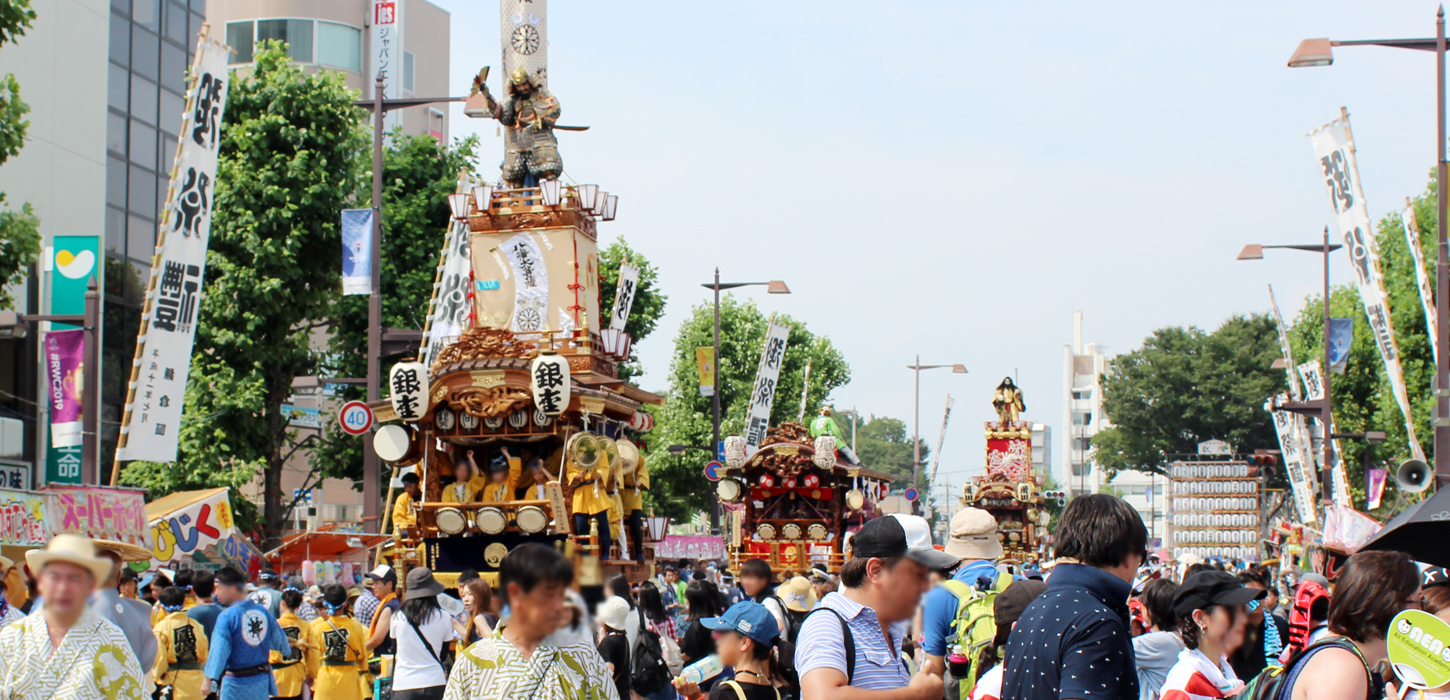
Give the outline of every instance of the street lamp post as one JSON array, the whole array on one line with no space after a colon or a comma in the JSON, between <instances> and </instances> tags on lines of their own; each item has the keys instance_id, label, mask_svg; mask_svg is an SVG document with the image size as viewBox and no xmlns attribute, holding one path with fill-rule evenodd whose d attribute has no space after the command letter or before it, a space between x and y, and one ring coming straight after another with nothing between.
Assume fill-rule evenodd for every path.
<instances>
[{"instance_id":1,"label":"street lamp post","mask_svg":"<svg viewBox=\"0 0 1450 700\"><path fill-rule=\"evenodd\" d=\"M1317 409L1320 414L1323 435L1322 450L1321 500L1326 505L1332 502L1331 465L1333 445L1332 424L1332 404L1330 358L1330 253L1342 247L1338 244L1330 244L1327 225L1323 234L1323 243L1319 245L1246 245L1238 256L1238 260L1262 260L1264 249L1291 249L1322 253L1323 263L1323 357L1320 375L1322 386L1322 402L1306 402L1302 404L1285 404L1279 409L1300 412L1309 412Z\"/></svg>"},{"instance_id":2,"label":"street lamp post","mask_svg":"<svg viewBox=\"0 0 1450 700\"><path fill-rule=\"evenodd\" d=\"M1450 482L1450 353L1445 350L1450 347L1450 243L1447 239L1447 182L1450 178L1450 169L1447 165L1446 146L1447 133L1445 84L1446 44L1444 9L1442 4L1437 14L1435 39L1350 40L1340 41L1323 38L1303 40L1289 60L1289 67L1329 66L1333 63L1332 46L1374 45L1436 52L1437 135L1437 275L1436 302L1438 319L1436 331L1437 345L1440 349L1436 364L1435 392L1436 410L1434 421L1434 462L1437 487Z\"/></svg>"},{"instance_id":3,"label":"street lamp post","mask_svg":"<svg viewBox=\"0 0 1450 700\"><path fill-rule=\"evenodd\" d=\"M859 413L855 408L836 411L837 414L845 416L848 415L851 417L851 449L854 454L857 450L856 437L857 422L859 419Z\"/></svg>"},{"instance_id":4,"label":"street lamp post","mask_svg":"<svg viewBox=\"0 0 1450 700\"><path fill-rule=\"evenodd\" d=\"M712 450L716 449L720 442L721 409L720 386L720 291L748 286L767 286L767 292L773 294L789 294L790 292L785 282L778 280L763 282L720 283L718 266L715 270L713 283L702 283L702 287L712 290L714 294L713 309L714 314L713 327L713 360L715 367L712 396ZM712 489L710 499L710 521L712 532L718 529L720 510L718 498Z\"/></svg>"},{"instance_id":5,"label":"street lamp post","mask_svg":"<svg viewBox=\"0 0 1450 700\"><path fill-rule=\"evenodd\" d=\"M920 372L926 370L950 367L954 373L969 373L963 364L922 365L918 354L915 363L906 367L914 371L915 384L913 442L914 457L913 458L912 487L917 487L919 483L919 475L921 463L919 426ZM913 511L918 511L918 505L913 502Z\"/></svg>"}]
</instances>

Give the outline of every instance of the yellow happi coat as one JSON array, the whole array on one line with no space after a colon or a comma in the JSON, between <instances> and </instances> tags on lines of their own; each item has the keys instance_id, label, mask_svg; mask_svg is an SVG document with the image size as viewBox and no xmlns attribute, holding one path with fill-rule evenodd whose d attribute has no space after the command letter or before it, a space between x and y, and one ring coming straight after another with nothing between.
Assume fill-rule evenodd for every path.
<instances>
[{"instance_id":1,"label":"yellow happi coat","mask_svg":"<svg viewBox=\"0 0 1450 700\"><path fill-rule=\"evenodd\" d=\"M313 695L320 700L361 700L370 694L370 689L365 687L363 679L368 667L366 647L369 632L361 623L349 617L323 615L312 623L310 629L311 644L305 653L309 674L314 680Z\"/></svg>"},{"instance_id":2,"label":"yellow happi coat","mask_svg":"<svg viewBox=\"0 0 1450 700\"><path fill-rule=\"evenodd\" d=\"M298 697L302 695L303 684L308 676L308 666L304 657L306 651L312 647L311 627L290 611L282 615L278 622L292 646L291 650L285 655L273 650L269 655L278 689L278 697Z\"/></svg>"},{"instance_id":3,"label":"yellow happi coat","mask_svg":"<svg viewBox=\"0 0 1450 700\"><path fill-rule=\"evenodd\" d=\"M521 469L521 460L517 458L508 458L508 474L504 482L498 483L488 480L479 493L480 502L495 504L504 503L514 500L514 493L520 477Z\"/></svg>"},{"instance_id":4,"label":"yellow happi coat","mask_svg":"<svg viewBox=\"0 0 1450 700\"><path fill-rule=\"evenodd\" d=\"M203 700L207 695L202 691L205 678L203 670L208 651L208 639L201 623L192 619L183 611L169 613L153 629L158 645L154 674L156 684L164 686L173 686L173 700Z\"/></svg>"}]
</instances>

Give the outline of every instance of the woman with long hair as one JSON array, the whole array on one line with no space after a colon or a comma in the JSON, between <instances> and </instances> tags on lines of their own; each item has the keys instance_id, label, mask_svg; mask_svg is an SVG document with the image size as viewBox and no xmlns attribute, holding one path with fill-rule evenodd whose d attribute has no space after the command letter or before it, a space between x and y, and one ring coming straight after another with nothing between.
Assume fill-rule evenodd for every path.
<instances>
[{"instance_id":1,"label":"woman with long hair","mask_svg":"<svg viewBox=\"0 0 1450 700\"><path fill-rule=\"evenodd\" d=\"M1265 590L1246 588L1230 573L1210 569L1188 577L1175 595L1174 614L1178 618L1180 634L1186 649L1179 653L1178 660L1168 673L1162 685L1160 697L1166 700L1187 700L1191 698L1229 698L1243 690L1244 681L1237 677L1227 659L1228 651L1242 645L1247 618L1246 605L1267 595Z\"/></svg>"},{"instance_id":2,"label":"woman with long hair","mask_svg":"<svg viewBox=\"0 0 1450 700\"><path fill-rule=\"evenodd\" d=\"M710 629L702 624L701 620L718 617L721 613L718 593L713 585L705 581L694 581L686 589L686 601L689 609L686 628L680 645L683 663L687 665L714 653L716 646ZM712 679L701 685L702 690L709 690L715 680Z\"/></svg>"},{"instance_id":3,"label":"woman with long hair","mask_svg":"<svg viewBox=\"0 0 1450 700\"><path fill-rule=\"evenodd\" d=\"M428 568L418 567L407 572L406 591L401 608L393 613L389 634L396 642L395 662L391 695L397 700L442 700L447 680L447 671L439 655L445 644L453 638L452 620L440 607L437 597L444 589Z\"/></svg>"},{"instance_id":4,"label":"woman with long hair","mask_svg":"<svg viewBox=\"0 0 1450 700\"><path fill-rule=\"evenodd\" d=\"M610 591L614 596L625 600L629 608L625 618L623 631L627 637L628 649L632 652L635 647L642 622L641 613L638 608L628 580L622 575L615 575L606 582Z\"/></svg>"},{"instance_id":5,"label":"woman with long hair","mask_svg":"<svg viewBox=\"0 0 1450 700\"><path fill-rule=\"evenodd\" d=\"M469 580L460 587L460 598L465 607L467 622L452 621L453 626L461 644L460 649L470 645L480 639L491 635L499 619L493 612L493 600L491 588L484 580L478 578Z\"/></svg>"},{"instance_id":6,"label":"woman with long hair","mask_svg":"<svg viewBox=\"0 0 1450 700\"><path fill-rule=\"evenodd\" d=\"M714 652L718 655L722 664L734 669L734 677L730 680L714 684L708 691L710 700L780 700L781 696L777 688L787 683L772 661L772 653L781 633L771 612L761 604L747 600L734 605L722 615L695 622L713 631L716 636ZM678 692L689 700L702 700L706 688L691 683L682 683Z\"/></svg>"},{"instance_id":7,"label":"woman with long hair","mask_svg":"<svg viewBox=\"0 0 1450 700\"><path fill-rule=\"evenodd\" d=\"M663 638L678 640L678 627L666 610L660 590L653 583L645 583L640 587L639 606L643 613L646 626Z\"/></svg>"}]
</instances>

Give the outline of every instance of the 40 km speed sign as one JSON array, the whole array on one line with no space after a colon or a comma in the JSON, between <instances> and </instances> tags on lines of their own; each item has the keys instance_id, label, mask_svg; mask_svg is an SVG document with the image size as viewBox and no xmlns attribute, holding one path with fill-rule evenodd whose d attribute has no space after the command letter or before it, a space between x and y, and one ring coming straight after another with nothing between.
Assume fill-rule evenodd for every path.
<instances>
[{"instance_id":1,"label":"40 km speed sign","mask_svg":"<svg viewBox=\"0 0 1450 700\"><path fill-rule=\"evenodd\" d=\"M346 403L339 409L339 422L342 429L350 435L361 435L367 432L372 426L374 422L374 415L372 411L364 402L355 400Z\"/></svg>"}]
</instances>

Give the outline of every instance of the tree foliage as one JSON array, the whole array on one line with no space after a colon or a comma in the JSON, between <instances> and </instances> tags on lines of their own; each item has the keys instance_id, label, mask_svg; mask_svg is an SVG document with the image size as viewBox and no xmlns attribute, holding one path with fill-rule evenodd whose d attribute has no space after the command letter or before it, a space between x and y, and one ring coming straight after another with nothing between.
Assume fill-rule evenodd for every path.
<instances>
[{"instance_id":1,"label":"tree foliage","mask_svg":"<svg viewBox=\"0 0 1450 700\"><path fill-rule=\"evenodd\" d=\"M39 221L28 203L23 204L17 211L4 203L4 194L0 192L0 308L13 308L15 301L9 289L39 257L41 240ZM28 105L21 100L19 84L13 73L0 77L0 164L17 155L23 146L29 123L24 117L29 111ZM0 46L13 41L28 29L36 16L28 0L0 0Z\"/></svg>"},{"instance_id":2,"label":"tree foliage","mask_svg":"<svg viewBox=\"0 0 1450 700\"><path fill-rule=\"evenodd\" d=\"M271 41L257 53L249 74L234 73L224 120L204 294L201 304L177 464L131 463L123 481L161 492L211 486L239 486L261 472L264 484L263 525L270 544L276 544L284 518L280 481L282 466L300 441L280 411L295 377L315 373L320 362L311 345L313 334L331 323L340 289L339 210L350 204L361 182L366 133L361 126L362 111L351 104L356 95L346 88L341 74L328 71L311 74L288 60L284 46Z\"/></svg>"},{"instance_id":3,"label":"tree foliage","mask_svg":"<svg viewBox=\"0 0 1450 700\"><path fill-rule=\"evenodd\" d=\"M623 237L619 237L600 252L600 302L601 326L607 325L613 308L618 283L620 266L628 260L640 268L634 302L624 330L633 340L629 361L618 365L619 378L628 381L642 374L643 370L634 351L640 341L651 334L656 328L658 321L664 314L667 297L657 289L657 269L641 254L629 246Z\"/></svg>"},{"instance_id":4,"label":"tree foliage","mask_svg":"<svg viewBox=\"0 0 1450 700\"><path fill-rule=\"evenodd\" d=\"M1260 448L1278 448L1271 417L1262 409L1267 398L1286 387L1284 371L1271 369L1272 362L1281 355L1273 319L1263 315L1232 317L1211 334L1195 327L1170 327L1158 329L1145 340L1142 348L1114 358L1102 379L1103 407L1112 425L1093 436L1094 459L1111 473L1128 470L1164 473L1175 455L1195 452L1197 443L1212 439L1224 439L1242 454Z\"/></svg>"},{"instance_id":5,"label":"tree foliage","mask_svg":"<svg viewBox=\"0 0 1450 700\"><path fill-rule=\"evenodd\" d=\"M669 455L665 448L674 444L710 447L712 435L712 399L700 395L695 348L712 346L713 304L696 306L677 332L665 405L654 410L657 422L647 454L652 476L652 500L658 512L678 519L707 507L709 486L701 471L711 456L693 449L680 456ZM721 356L717 359L721 404L721 435L742 434L769 319L753 304L727 295L721 299ZM826 400L832 390L849 382L851 372L843 356L826 337L812 334L802 322L778 314L776 320L792 326L771 412L772 425L798 418L807 362L811 364L806 404L807 420Z\"/></svg>"},{"instance_id":6,"label":"tree foliage","mask_svg":"<svg viewBox=\"0 0 1450 700\"><path fill-rule=\"evenodd\" d=\"M891 474L895 479L909 485L913 468L914 455L911 432L906 421L892 417L871 415L866 420L856 425L856 453L862 464L874 470ZM849 442L851 434L850 418L836 414L834 418ZM930 448L927 440L922 440L921 457L924 472L930 468Z\"/></svg>"}]
</instances>

